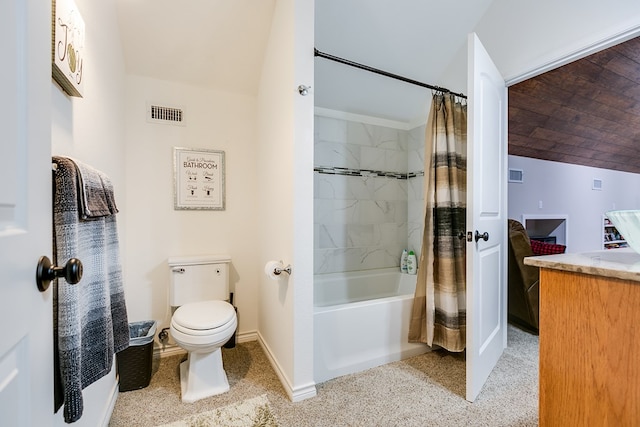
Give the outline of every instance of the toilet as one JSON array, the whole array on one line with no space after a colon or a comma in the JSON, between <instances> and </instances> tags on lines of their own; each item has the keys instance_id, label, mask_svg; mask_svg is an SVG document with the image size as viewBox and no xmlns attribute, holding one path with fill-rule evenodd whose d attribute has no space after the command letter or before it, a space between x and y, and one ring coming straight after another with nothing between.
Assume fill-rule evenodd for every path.
<instances>
[{"instance_id":1,"label":"toilet","mask_svg":"<svg viewBox=\"0 0 640 427\"><path fill-rule=\"evenodd\" d=\"M237 318L235 310L229 302L229 271L230 257L217 255L190 257L173 257L168 260L170 272L170 283L169 302L172 307L177 307L172 317L170 325L170 333L177 345L188 352L188 359L180 364L181 397L183 402L190 403L204 398L223 393L229 390L229 384L223 367L221 347L233 336L237 326Z\"/></svg>"}]
</instances>

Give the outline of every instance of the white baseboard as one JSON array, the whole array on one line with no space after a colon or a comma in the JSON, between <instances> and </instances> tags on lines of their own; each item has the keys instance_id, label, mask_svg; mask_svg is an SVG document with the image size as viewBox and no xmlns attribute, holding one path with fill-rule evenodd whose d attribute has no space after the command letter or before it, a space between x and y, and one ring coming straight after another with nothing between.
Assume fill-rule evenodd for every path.
<instances>
[{"instance_id":1,"label":"white baseboard","mask_svg":"<svg viewBox=\"0 0 640 427\"><path fill-rule=\"evenodd\" d=\"M295 388L291 385L291 383L280 366L277 362L272 352L258 331L257 334L258 341L284 388L289 398L293 402L298 402L316 396L317 392L314 381L302 386Z\"/></svg>"},{"instance_id":2,"label":"white baseboard","mask_svg":"<svg viewBox=\"0 0 640 427\"><path fill-rule=\"evenodd\" d=\"M119 392L119 378L116 374L116 380L113 385L110 395L110 399L108 404L106 408L105 414L102 425L104 427L108 427L118 396Z\"/></svg>"},{"instance_id":3,"label":"white baseboard","mask_svg":"<svg viewBox=\"0 0 640 427\"><path fill-rule=\"evenodd\" d=\"M251 331L237 334L236 341L238 343L248 342L257 340L267 357L270 363L283 386L289 398L293 402L298 402L316 396L317 392L315 382L311 382L302 386L294 388L280 366L277 362L268 346L258 331ZM162 347L154 347L154 356L163 358L178 355L182 355L187 354L185 350L175 344L169 344Z\"/></svg>"},{"instance_id":4,"label":"white baseboard","mask_svg":"<svg viewBox=\"0 0 640 427\"><path fill-rule=\"evenodd\" d=\"M298 402L317 396L317 391L315 382L311 382L304 386L297 388L293 393L291 399L293 403Z\"/></svg>"},{"instance_id":5,"label":"white baseboard","mask_svg":"<svg viewBox=\"0 0 640 427\"><path fill-rule=\"evenodd\" d=\"M186 351L177 345L175 344L169 344L162 347L154 347L154 357L160 357L162 358L169 357L181 354L186 354Z\"/></svg>"},{"instance_id":6,"label":"white baseboard","mask_svg":"<svg viewBox=\"0 0 640 427\"><path fill-rule=\"evenodd\" d=\"M258 335L257 331L251 331L247 332L244 332L237 335L237 339L236 342L239 343L254 341L258 340Z\"/></svg>"},{"instance_id":7,"label":"white baseboard","mask_svg":"<svg viewBox=\"0 0 640 427\"><path fill-rule=\"evenodd\" d=\"M161 357L161 358L174 356L177 355L183 355L187 352L176 344L168 344L162 347L154 346L154 357ZM256 331L250 331L237 334L236 338L236 342L239 343L254 341L258 340L258 335Z\"/></svg>"}]
</instances>

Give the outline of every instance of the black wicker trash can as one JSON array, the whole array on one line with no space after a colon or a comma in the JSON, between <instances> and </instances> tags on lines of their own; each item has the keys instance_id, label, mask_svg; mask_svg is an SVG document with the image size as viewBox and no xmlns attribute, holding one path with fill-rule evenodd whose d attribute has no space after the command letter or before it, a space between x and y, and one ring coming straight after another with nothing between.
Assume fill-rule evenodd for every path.
<instances>
[{"instance_id":1,"label":"black wicker trash can","mask_svg":"<svg viewBox=\"0 0 640 427\"><path fill-rule=\"evenodd\" d=\"M148 386L151 378L152 367L154 338L156 330L156 321L143 321L129 324L130 340L130 347L116 354L117 360L117 366L119 377L119 391L121 392L140 389Z\"/></svg>"}]
</instances>

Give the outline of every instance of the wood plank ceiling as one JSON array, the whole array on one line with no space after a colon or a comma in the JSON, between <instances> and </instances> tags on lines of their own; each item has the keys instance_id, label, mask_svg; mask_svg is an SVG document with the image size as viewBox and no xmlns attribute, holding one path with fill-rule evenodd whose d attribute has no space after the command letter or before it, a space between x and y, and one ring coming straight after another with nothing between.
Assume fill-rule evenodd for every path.
<instances>
[{"instance_id":1,"label":"wood plank ceiling","mask_svg":"<svg viewBox=\"0 0 640 427\"><path fill-rule=\"evenodd\" d=\"M636 38L509 87L509 119L508 123L509 145L509 154L519 156L635 173L640 173L640 38Z\"/></svg>"}]
</instances>

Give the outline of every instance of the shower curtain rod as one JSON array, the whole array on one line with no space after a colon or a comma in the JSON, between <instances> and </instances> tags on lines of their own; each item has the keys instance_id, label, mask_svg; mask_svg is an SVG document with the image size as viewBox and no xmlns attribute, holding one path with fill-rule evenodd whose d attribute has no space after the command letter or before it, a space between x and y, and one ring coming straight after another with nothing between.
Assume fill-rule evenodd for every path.
<instances>
[{"instance_id":1,"label":"shower curtain rod","mask_svg":"<svg viewBox=\"0 0 640 427\"><path fill-rule=\"evenodd\" d=\"M442 87L431 85L388 72L355 62L319 51L317 48L314 48L314 56L323 58L357 68L371 72L405 82L422 87L445 93L449 93L465 99L468 97L461 93L457 93Z\"/></svg>"}]
</instances>

